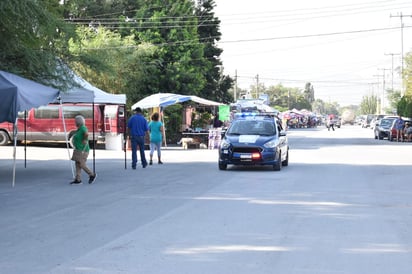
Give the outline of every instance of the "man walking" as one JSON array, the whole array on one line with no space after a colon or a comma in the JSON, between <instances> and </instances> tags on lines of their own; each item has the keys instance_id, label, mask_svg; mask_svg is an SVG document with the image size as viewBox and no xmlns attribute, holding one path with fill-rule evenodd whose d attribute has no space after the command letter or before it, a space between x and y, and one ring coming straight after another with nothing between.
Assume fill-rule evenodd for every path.
<instances>
[{"instance_id":1,"label":"man walking","mask_svg":"<svg viewBox=\"0 0 412 274\"><path fill-rule=\"evenodd\" d=\"M140 155L141 159L142 167L146 169L147 161L145 155L145 137L148 130L148 122L142 114L142 109L138 107L134 110L135 114L129 119L128 123L129 133L131 141L132 155L132 168L136 170L137 158L137 146L139 146Z\"/></svg>"}]
</instances>

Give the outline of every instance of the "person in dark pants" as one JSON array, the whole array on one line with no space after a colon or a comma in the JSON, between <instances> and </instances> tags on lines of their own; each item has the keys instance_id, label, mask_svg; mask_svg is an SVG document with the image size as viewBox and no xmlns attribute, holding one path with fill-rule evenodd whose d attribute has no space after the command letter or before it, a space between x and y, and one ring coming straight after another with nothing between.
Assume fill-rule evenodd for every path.
<instances>
[{"instance_id":1,"label":"person in dark pants","mask_svg":"<svg viewBox=\"0 0 412 274\"><path fill-rule=\"evenodd\" d=\"M142 167L146 169L147 161L145 155L145 136L149 129L147 120L145 118L142 114L141 108L137 107L135 110L135 114L129 119L128 124L129 132L131 141L132 155L132 168L136 170L137 160L137 146L139 146L140 155L141 159Z\"/></svg>"},{"instance_id":2,"label":"person in dark pants","mask_svg":"<svg viewBox=\"0 0 412 274\"><path fill-rule=\"evenodd\" d=\"M331 127L333 131L335 130L334 127L334 122L332 118L331 116L327 122L327 127L329 132Z\"/></svg>"}]
</instances>

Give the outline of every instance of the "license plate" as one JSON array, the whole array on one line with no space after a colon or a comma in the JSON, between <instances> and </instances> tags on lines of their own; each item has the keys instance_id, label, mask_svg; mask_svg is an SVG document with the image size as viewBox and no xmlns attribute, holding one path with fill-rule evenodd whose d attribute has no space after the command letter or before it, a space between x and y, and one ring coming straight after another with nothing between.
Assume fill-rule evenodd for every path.
<instances>
[{"instance_id":1,"label":"license plate","mask_svg":"<svg viewBox=\"0 0 412 274\"><path fill-rule=\"evenodd\" d=\"M240 159L245 160L247 160L252 159L252 155L250 154L241 154L240 157Z\"/></svg>"}]
</instances>

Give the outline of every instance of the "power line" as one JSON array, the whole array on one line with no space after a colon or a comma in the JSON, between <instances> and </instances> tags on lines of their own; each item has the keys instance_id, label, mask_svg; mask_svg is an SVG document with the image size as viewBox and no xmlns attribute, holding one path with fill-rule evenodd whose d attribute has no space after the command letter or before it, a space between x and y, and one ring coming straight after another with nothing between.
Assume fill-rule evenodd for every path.
<instances>
[{"instance_id":1,"label":"power line","mask_svg":"<svg viewBox=\"0 0 412 274\"><path fill-rule=\"evenodd\" d=\"M245 39L240 40L224 41L220 41L217 43L234 43L253 42L268 41L273 40L292 39L296 39L316 37L334 36L339 35L354 34L370 32L374 32L392 30L396 30L400 27L389 27L387 28L367 29L361 30L357 30L338 32L327 33L311 34L303 35L285 36L265 38ZM183 45L187 45L206 42L212 39L216 39L221 37L217 36L212 36L212 37L190 40L185 40L172 42L158 43L152 44L155 46L162 46ZM136 48L140 45L135 45L131 46L120 46L110 47L88 48L85 47L81 49L88 50L93 50L116 49L125 49ZM404 28L412 28L412 26L404 26Z\"/></svg>"},{"instance_id":2,"label":"power line","mask_svg":"<svg viewBox=\"0 0 412 274\"><path fill-rule=\"evenodd\" d=\"M308 80L306 79L292 79L278 78L264 77L249 75L248 76L244 75L238 75L237 73L236 77L238 78L249 79L253 81L256 81L256 79L262 80L273 81L281 82L296 83L308 82ZM351 86L356 85L356 86L360 85L364 85L366 86L370 83L364 82L345 81L327 80L311 80L310 82L312 83L333 85L335 87L336 85L340 85L343 87Z\"/></svg>"},{"instance_id":3,"label":"power line","mask_svg":"<svg viewBox=\"0 0 412 274\"><path fill-rule=\"evenodd\" d=\"M267 38L247 39L236 40L228 41L219 41L219 43L234 43L253 42L265 41L274 40L292 39L305 38L316 37L329 36L340 35L353 34L369 32L374 32L392 30L396 30L401 28L399 27L388 27L386 28L367 29L361 30L344 31L340 32L324 33L314 34L302 35L284 36ZM411 28L412 26L404 26L404 28Z\"/></svg>"},{"instance_id":4,"label":"power line","mask_svg":"<svg viewBox=\"0 0 412 274\"><path fill-rule=\"evenodd\" d=\"M385 1L373 1L375 2L342 5L322 7L277 11L268 11L253 13L246 13L222 15L221 17L232 17L234 18L239 17L239 19L235 19L243 22L248 19L261 18L286 17L295 17L299 15L309 15L316 16L319 14L336 12L336 14L332 14L329 16L335 16L348 11L356 11L365 10L364 12L369 14L374 9L381 8L386 10L391 7L399 9L405 7L401 5L406 5L407 8L412 6L410 2L401 3L394 5ZM78 21L93 21L97 19L100 21L115 21L120 19L117 17L102 17L109 15L116 15L122 16L125 12L120 12L96 15L92 17L76 18L65 19L69 21L73 20ZM158 17L159 20L172 19L172 20L179 19L183 21L182 19L192 19L200 17L196 15L180 15L178 16L164 16ZM141 21L153 21L153 17L133 17L134 20ZM164 9L164 6L154 6L150 8L154 10L158 8ZM138 9L127 11L127 13L141 11ZM249 15L259 15L256 17L252 17ZM263 14L269 14L266 16L260 16Z\"/></svg>"}]
</instances>

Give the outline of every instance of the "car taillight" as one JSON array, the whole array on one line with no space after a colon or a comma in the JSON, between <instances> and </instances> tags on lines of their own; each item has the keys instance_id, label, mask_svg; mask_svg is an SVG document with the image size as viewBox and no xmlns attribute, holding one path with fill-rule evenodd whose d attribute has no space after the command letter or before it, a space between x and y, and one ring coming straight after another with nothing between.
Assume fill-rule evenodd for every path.
<instances>
[{"instance_id":1,"label":"car taillight","mask_svg":"<svg viewBox=\"0 0 412 274\"><path fill-rule=\"evenodd\" d=\"M261 154L256 152L254 153L252 153L252 159L260 159L261 158Z\"/></svg>"}]
</instances>

